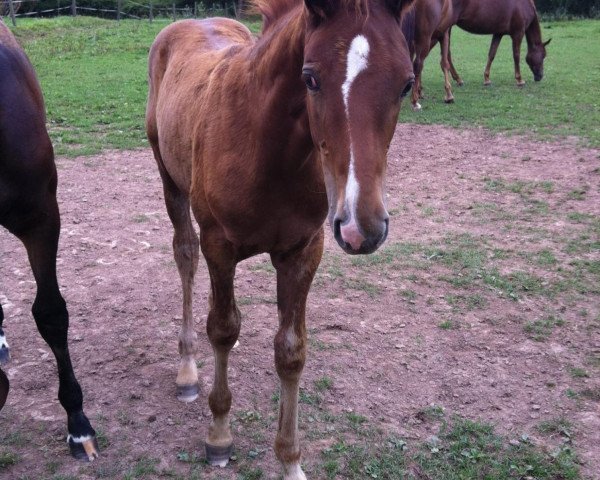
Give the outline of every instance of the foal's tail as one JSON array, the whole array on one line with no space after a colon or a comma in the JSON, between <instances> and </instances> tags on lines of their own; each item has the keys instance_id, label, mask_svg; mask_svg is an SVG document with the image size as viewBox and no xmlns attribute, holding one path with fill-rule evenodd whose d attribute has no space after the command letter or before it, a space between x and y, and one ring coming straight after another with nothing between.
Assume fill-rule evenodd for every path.
<instances>
[{"instance_id":1,"label":"foal's tail","mask_svg":"<svg viewBox=\"0 0 600 480\"><path fill-rule=\"evenodd\" d=\"M4 372L0 369L0 410L1 410L5 403L8 395L9 389L9 381Z\"/></svg>"},{"instance_id":2,"label":"foal's tail","mask_svg":"<svg viewBox=\"0 0 600 480\"><path fill-rule=\"evenodd\" d=\"M413 6L404 11L402 15L401 26L403 33L409 48L409 52L412 60L415 52L414 42L415 38L416 14Z\"/></svg>"}]
</instances>

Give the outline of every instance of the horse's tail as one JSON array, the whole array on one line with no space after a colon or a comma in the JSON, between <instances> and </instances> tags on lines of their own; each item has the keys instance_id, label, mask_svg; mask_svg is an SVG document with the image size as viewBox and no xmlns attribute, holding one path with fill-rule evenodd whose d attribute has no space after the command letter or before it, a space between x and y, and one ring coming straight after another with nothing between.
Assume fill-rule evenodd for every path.
<instances>
[{"instance_id":1,"label":"horse's tail","mask_svg":"<svg viewBox=\"0 0 600 480\"><path fill-rule=\"evenodd\" d=\"M1 410L5 403L8 395L9 389L9 381L4 372L0 369L0 410Z\"/></svg>"},{"instance_id":2,"label":"horse's tail","mask_svg":"<svg viewBox=\"0 0 600 480\"><path fill-rule=\"evenodd\" d=\"M416 16L414 6L412 6L404 11L402 15L401 24L402 31L408 45L411 58L414 56L415 50L414 42L415 38Z\"/></svg>"}]
</instances>

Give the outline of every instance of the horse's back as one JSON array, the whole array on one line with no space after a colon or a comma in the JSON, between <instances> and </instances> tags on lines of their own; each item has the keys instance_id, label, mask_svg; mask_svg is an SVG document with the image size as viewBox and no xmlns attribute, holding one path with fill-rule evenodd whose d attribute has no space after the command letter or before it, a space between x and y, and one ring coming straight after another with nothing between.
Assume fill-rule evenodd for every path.
<instances>
[{"instance_id":1,"label":"horse's back","mask_svg":"<svg viewBox=\"0 0 600 480\"><path fill-rule=\"evenodd\" d=\"M56 186L56 173L52 146L46 129L44 104L41 90L31 63L6 26L0 22L0 108L0 223L10 228L19 211L38 201L48 193L54 194Z\"/></svg>"},{"instance_id":2,"label":"horse's back","mask_svg":"<svg viewBox=\"0 0 600 480\"><path fill-rule=\"evenodd\" d=\"M146 115L146 127L149 140L155 150L160 156L157 161L161 162L179 188L184 191L189 191L191 168L191 139L200 115L204 92L210 80L211 74L221 61L225 60L239 47L253 42L252 34L245 26L234 20L223 18L212 18L203 20L186 20L174 23L162 30L154 41L149 54L149 91Z\"/></svg>"},{"instance_id":3,"label":"horse's back","mask_svg":"<svg viewBox=\"0 0 600 480\"><path fill-rule=\"evenodd\" d=\"M519 30L525 30L536 16L536 11L535 6L532 0L507 0L503 2L499 2L496 0L461 0L461 9L456 22L459 27L471 33L478 34L510 34L514 31Z\"/></svg>"}]
</instances>

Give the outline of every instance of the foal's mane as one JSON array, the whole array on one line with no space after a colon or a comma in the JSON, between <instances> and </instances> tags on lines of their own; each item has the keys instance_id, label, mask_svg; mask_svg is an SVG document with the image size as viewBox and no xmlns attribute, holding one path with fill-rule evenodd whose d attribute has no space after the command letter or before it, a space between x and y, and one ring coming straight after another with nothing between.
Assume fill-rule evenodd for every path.
<instances>
[{"instance_id":1,"label":"foal's mane","mask_svg":"<svg viewBox=\"0 0 600 480\"><path fill-rule=\"evenodd\" d=\"M304 0L251 0L249 9L252 12L260 13L263 17L263 33L267 31L272 24L295 8L303 4ZM366 7L368 0L339 0L343 7L359 11L367 11Z\"/></svg>"}]
</instances>

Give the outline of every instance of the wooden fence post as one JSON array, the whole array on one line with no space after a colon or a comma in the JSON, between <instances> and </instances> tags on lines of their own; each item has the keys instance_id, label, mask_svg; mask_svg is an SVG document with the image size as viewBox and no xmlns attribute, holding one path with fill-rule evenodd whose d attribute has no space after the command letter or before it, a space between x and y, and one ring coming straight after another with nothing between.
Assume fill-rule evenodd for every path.
<instances>
[{"instance_id":1,"label":"wooden fence post","mask_svg":"<svg viewBox=\"0 0 600 480\"><path fill-rule=\"evenodd\" d=\"M72 0L71 5L71 10L72 16L76 16L77 15L76 10L76 0Z\"/></svg>"},{"instance_id":2,"label":"wooden fence post","mask_svg":"<svg viewBox=\"0 0 600 480\"><path fill-rule=\"evenodd\" d=\"M13 0L9 0L9 11L13 26L16 26L16 20L14 7Z\"/></svg>"},{"instance_id":3,"label":"wooden fence post","mask_svg":"<svg viewBox=\"0 0 600 480\"><path fill-rule=\"evenodd\" d=\"M194 18L197 18L197 2L194 2L194 9L193 14Z\"/></svg>"},{"instance_id":4,"label":"wooden fence post","mask_svg":"<svg viewBox=\"0 0 600 480\"><path fill-rule=\"evenodd\" d=\"M152 23L153 21L153 4L152 0L150 0L149 7L149 22Z\"/></svg>"},{"instance_id":5,"label":"wooden fence post","mask_svg":"<svg viewBox=\"0 0 600 480\"><path fill-rule=\"evenodd\" d=\"M176 21L176 6L174 2L173 1L172 5L173 21Z\"/></svg>"},{"instance_id":6,"label":"wooden fence post","mask_svg":"<svg viewBox=\"0 0 600 480\"><path fill-rule=\"evenodd\" d=\"M121 19L122 1L123 0L117 0L117 20L119 23Z\"/></svg>"}]
</instances>

